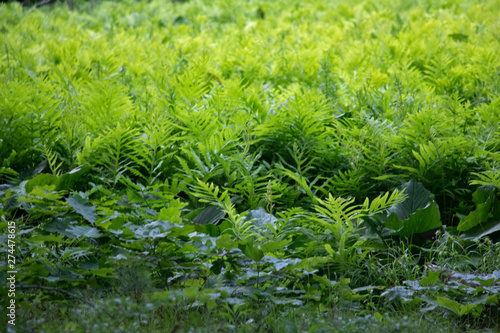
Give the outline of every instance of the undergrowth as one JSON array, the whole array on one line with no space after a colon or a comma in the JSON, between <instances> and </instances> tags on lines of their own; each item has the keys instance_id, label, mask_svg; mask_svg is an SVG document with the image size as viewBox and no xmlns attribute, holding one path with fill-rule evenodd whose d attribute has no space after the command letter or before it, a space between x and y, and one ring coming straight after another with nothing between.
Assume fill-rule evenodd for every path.
<instances>
[{"instance_id":1,"label":"undergrowth","mask_svg":"<svg viewBox=\"0 0 500 333\"><path fill-rule=\"evenodd\" d=\"M63 3L27 9L14 2L0 4L0 224L1 262L7 267L8 255L15 256L18 327L26 331L173 331L307 331L450 331L499 329L500 232L500 133L499 129L500 27L498 1L360 1L156 1L90 2L76 1L74 12ZM10 301L4 284L0 290L2 307Z\"/></svg>"}]
</instances>

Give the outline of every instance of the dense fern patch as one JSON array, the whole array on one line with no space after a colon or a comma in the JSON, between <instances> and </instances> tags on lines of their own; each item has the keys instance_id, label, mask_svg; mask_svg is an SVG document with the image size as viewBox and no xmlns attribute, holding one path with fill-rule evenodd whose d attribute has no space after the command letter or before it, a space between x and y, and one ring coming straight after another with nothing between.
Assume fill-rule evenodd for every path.
<instances>
[{"instance_id":1,"label":"dense fern patch","mask_svg":"<svg viewBox=\"0 0 500 333\"><path fill-rule=\"evenodd\" d=\"M123 331L190 330L210 322L209 329L252 331L327 329L349 331L391 329L451 323L452 329L499 328L500 234L500 96L500 8L497 1L292 1L156 1L146 2L75 2L75 11L69 11L63 3L28 10L15 3L0 4L0 235L2 262L7 268L9 254L15 258L17 311L19 325L28 330L103 330L109 325ZM5 307L9 304L8 289L1 289L0 299Z\"/></svg>"}]
</instances>

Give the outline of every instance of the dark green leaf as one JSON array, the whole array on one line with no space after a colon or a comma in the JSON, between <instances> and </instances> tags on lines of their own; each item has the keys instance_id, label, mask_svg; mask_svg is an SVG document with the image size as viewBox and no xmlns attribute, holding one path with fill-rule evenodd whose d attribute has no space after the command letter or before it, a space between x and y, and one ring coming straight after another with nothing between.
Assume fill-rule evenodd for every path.
<instances>
[{"instance_id":1,"label":"dark green leaf","mask_svg":"<svg viewBox=\"0 0 500 333\"><path fill-rule=\"evenodd\" d=\"M198 224L217 224L223 219L226 214L223 211L219 206L211 205L206 208L194 218L192 219L193 223Z\"/></svg>"},{"instance_id":2,"label":"dark green leaf","mask_svg":"<svg viewBox=\"0 0 500 333\"><path fill-rule=\"evenodd\" d=\"M467 35L460 33L456 33L452 34L447 35L456 41L463 42L464 42L468 40L468 35Z\"/></svg>"},{"instance_id":3,"label":"dark green leaf","mask_svg":"<svg viewBox=\"0 0 500 333\"><path fill-rule=\"evenodd\" d=\"M494 221L489 221L476 226L476 227L470 229L463 233L463 238L468 239L477 240L497 232L500 232L500 223L499 219Z\"/></svg>"},{"instance_id":4,"label":"dark green leaf","mask_svg":"<svg viewBox=\"0 0 500 333\"><path fill-rule=\"evenodd\" d=\"M421 233L440 227L441 225L439 210L436 203L431 198L432 194L424 188L421 183L411 180L410 182L403 184L402 188L408 196L403 202L389 209L389 215L386 220L385 227L395 231L391 234L405 237L410 237L414 234Z\"/></svg>"},{"instance_id":5,"label":"dark green leaf","mask_svg":"<svg viewBox=\"0 0 500 333\"><path fill-rule=\"evenodd\" d=\"M406 183L401 186L401 190L405 190L407 197L403 202L389 209L389 213L396 213L398 220L408 220L411 214L415 212L419 209L424 209L430 204L431 194L421 183L416 181L413 179Z\"/></svg>"}]
</instances>

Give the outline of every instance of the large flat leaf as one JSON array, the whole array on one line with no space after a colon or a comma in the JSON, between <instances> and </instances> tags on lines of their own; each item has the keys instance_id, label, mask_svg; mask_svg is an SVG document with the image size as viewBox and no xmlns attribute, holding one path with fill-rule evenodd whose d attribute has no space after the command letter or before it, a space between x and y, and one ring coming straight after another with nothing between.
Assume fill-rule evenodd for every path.
<instances>
[{"instance_id":1,"label":"large flat leaf","mask_svg":"<svg viewBox=\"0 0 500 333\"><path fill-rule=\"evenodd\" d=\"M78 194L74 194L66 199L68 203L76 212L84 217L84 219L93 224L95 223L96 219L96 212L95 214L96 207L91 204L88 200L83 198Z\"/></svg>"},{"instance_id":2,"label":"large flat leaf","mask_svg":"<svg viewBox=\"0 0 500 333\"><path fill-rule=\"evenodd\" d=\"M130 228L134 233L138 239L153 238L165 238L169 234L170 234L172 229L177 229L178 225L171 223L167 221L163 221L159 220L160 221L153 221L141 226L131 225Z\"/></svg>"},{"instance_id":3,"label":"large flat leaf","mask_svg":"<svg viewBox=\"0 0 500 333\"><path fill-rule=\"evenodd\" d=\"M450 310L456 314L460 316L468 314L470 312L475 309L478 305L469 303L461 304L458 302L454 300L445 297L439 296L437 296L437 300L434 302Z\"/></svg>"},{"instance_id":4,"label":"large flat leaf","mask_svg":"<svg viewBox=\"0 0 500 333\"><path fill-rule=\"evenodd\" d=\"M26 193L31 193L35 187L39 187L50 186L45 189L57 191L67 190L73 188L75 184L79 181L89 172L90 168L87 166L81 166L72 170L67 173L60 176L56 176L51 174L39 174L30 180L26 183L25 188Z\"/></svg>"},{"instance_id":5,"label":"large flat leaf","mask_svg":"<svg viewBox=\"0 0 500 333\"><path fill-rule=\"evenodd\" d=\"M415 213L411 214L407 220L398 222L402 222L402 228L398 229L394 234L402 237L410 237L414 234L421 233L437 228L438 228L443 224L441 224L439 211L437 206L434 202L426 208L417 210ZM387 221L391 224L394 223L391 221L398 218L393 214L388 217Z\"/></svg>"},{"instance_id":6,"label":"large flat leaf","mask_svg":"<svg viewBox=\"0 0 500 333\"><path fill-rule=\"evenodd\" d=\"M389 209L389 214L393 213L396 214L399 220L408 220L411 214L415 212L419 209L425 209L430 203L432 194L419 182L412 179L408 182L401 186L402 191L404 188L407 197L404 201L397 205Z\"/></svg>"},{"instance_id":7,"label":"large flat leaf","mask_svg":"<svg viewBox=\"0 0 500 333\"><path fill-rule=\"evenodd\" d=\"M224 218L226 214L223 211L219 206L211 205L206 208L199 213L195 218L193 218L192 222L196 224L217 224Z\"/></svg>"},{"instance_id":8,"label":"large flat leaf","mask_svg":"<svg viewBox=\"0 0 500 333\"><path fill-rule=\"evenodd\" d=\"M249 243L241 242L238 244L238 248L249 258L255 261L255 262L259 262L264 256L264 254L261 250Z\"/></svg>"},{"instance_id":9,"label":"large flat leaf","mask_svg":"<svg viewBox=\"0 0 500 333\"><path fill-rule=\"evenodd\" d=\"M65 190L73 189L75 185L76 184L80 181L81 181L84 176L90 172L90 167L86 166L80 166L58 177L59 179L59 184L57 189L58 191Z\"/></svg>"},{"instance_id":10,"label":"large flat leaf","mask_svg":"<svg viewBox=\"0 0 500 333\"><path fill-rule=\"evenodd\" d=\"M457 231L466 231L471 229L487 221L488 221L491 211L496 202L495 192L493 188L482 186L475 191L473 195L473 201L476 205L476 209L468 214L467 216L462 219L457 227Z\"/></svg>"},{"instance_id":11,"label":"large flat leaf","mask_svg":"<svg viewBox=\"0 0 500 333\"><path fill-rule=\"evenodd\" d=\"M71 220L71 219L67 217L65 218L53 218L52 221L48 222L44 224L42 229L48 232L54 233L56 232L60 234L63 234L68 228L70 224Z\"/></svg>"},{"instance_id":12,"label":"large flat leaf","mask_svg":"<svg viewBox=\"0 0 500 333\"><path fill-rule=\"evenodd\" d=\"M464 232L463 236L462 237L466 239L478 240L484 237L500 231L500 220L493 220L481 224Z\"/></svg>"},{"instance_id":13,"label":"large flat leaf","mask_svg":"<svg viewBox=\"0 0 500 333\"><path fill-rule=\"evenodd\" d=\"M386 229L395 230L390 234L404 237L410 237L414 234L421 233L440 227L441 223L439 210L437 205L432 198L432 194L420 183L413 180L404 184L401 189L408 195L404 201L389 209L389 214L385 222Z\"/></svg>"},{"instance_id":14,"label":"large flat leaf","mask_svg":"<svg viewBox=\"0 0 500 333\"><path fill-rule=\"evenodd\" d=\"M259 227L263 227L267 224L272 224L270 225L275 226L276 222L278 219L274 216L266 212L264 208L260 207L255 210L251 210L247 216L246 217L247 220L252 220L254 225Z\"/></svg>"},{"instance_id":15,"label":"large flat leaf","mask_svg":"<svg viewBox=\"0 0 500 333\"><path fill-rule=\"evenodd\" d=\"M51 174L40 174L30 180L26 183L25 188L26 193L31 193L35 187L40 187L49 186L51 190L56 190L58 187L60 183L59 177L56 176Z\"/></svg>"},{"instance_id":16,"label":"large flat leaf","mask_svg":"<svg viewBox=\"0 0 500 333\"><path fill-rule=\"evenodd\" d=\"M69 233L73 235L73 238L87 237L90 238L99 238L101 235L98 229L87 226L70 226L67 231Z\"/></svg>"},{"instance_id":17,"label":"large flat leaf","mask_svg":"<svg viewBox=\"0 0 500 333\"><path fill-rule=\"evenodd\" d=\"M63 236L65 236L71 238L76 238L75 234L72 234L74 233L68 231L71 226L72 223L76 223L76 221L73 221L71 218L68 217L64 218L53 218L53 220L49 222L48 222L43 226L43 230L44 230L51 233L57 233Z\"/></svg>"}]
</instances>

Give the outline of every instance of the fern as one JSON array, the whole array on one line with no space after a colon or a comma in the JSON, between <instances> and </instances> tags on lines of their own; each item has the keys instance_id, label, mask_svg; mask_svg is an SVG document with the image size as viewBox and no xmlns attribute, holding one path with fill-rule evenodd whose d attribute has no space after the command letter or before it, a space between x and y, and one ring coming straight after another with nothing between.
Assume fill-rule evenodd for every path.
<instances>
[{"instance_id":1,"label":"fern","mask_svg":"<svg viewBox=\"0 0 500 333\"><path fill-rule=\"evenodd\" d=\"M228 215L228 219L232 226L228 231L232 231L235 236L240 239L245 240L251 237L258 237L258 233L255 231L255 227L248 221L245 221L244 217L246 213L238 214L230 198L228 190L223 191L219 190L219 187L212 184L207 184L200 180L199 180L197 185L193 186L193 194L203 202L214 204L222 208L224 212Z\"/></svg>"},{"instance_id":2,"label":"fern","mask_svg":"<svg viewBox=\"0 0 500 333\"><path fill-rule=\"evenodd\" d=\"M96 82L95 85L86 88L80 98L84 98L81 102L81 108L88 111L85 115L85 123L86 127L97 131L116 123L134 113L134 106L127 95L125 88L120 85L116 85L112 84L108 81L104 81L100 82Z\"/></svg>"},{"instance_id":3,"label":"fern","mask_svg":"<svg viewBox=\"0 0 500 333\"><path fill-rule=\"evenodd\" d=\"M151 185L159 179L163 172L168 170L169 164L172 163L171 158L175 153L177 144L179 138L175 132L175 128L169 120L165 119L159 119L155 124L146 124L143 129L143 132L140 139L141 143L136 145L134 151L130 156L138 166L143 167L138 169L139 172L135 172L135 175L144 180L146 184Z\"/></svg>"},{"instance_id":4,"label":"fern","mask_svg":"<svg viewBox=\"0 0 500 333\"><path fill-rule=\"evenodd\" d=\"M86 149L81 153L77 155L79 162L84 163L88 163L102 166L107 173L103 179L116 186L121 177L129 173L141 177L141 173L137 170L137 166L133 161L139 161L137 151L143 148L139 148L139 142L138 138L139 134L138 130L133 128L124 128L119 124L114 128L109 128L103 131L100 137L94 140L86 138Z\"/></svg>"},{"instance_id":5,"label":"fern","mask_svg":"<svg viewBox=\"0 0 500 333\"><path fill-rule=\"evenodd\" d=\"M358 205L354 204L354 198L346 199L338 197L336 198L329 194L325 200L317 199L318 204L314 206L316 214L313 218L319 225L327 230L333 235L335 242L332 244L326 239L323 245L330 254L334 254L341 264L344 264L350 260L357 249L363 243L355 233L360 221L368 216L380 213L401 202L406 198L405 194L396 190L389 196L389 192L383 195L377 197L370 203L367 198L362 205ZM317 230L317 227L312 228Z\"/></svg>"},{"instance_id":6,"label":"fern","mask_svg":"<svg viewBox=\"0 0 500 333\"><path fill-rule=\"evenodd\" d=\"M488 186L494 186L498 188L500 188L500 171L497 169L490 169L492 170L488 170L481 173L472 173L472 174L476 179L471 180L470 183L471 185Z\"/></svg>"},{"instance_id":7,"label":"fern","mask_svg":"<svg viewBox=\"0 0 500 333\"><path fill-rule=\"evenodd\" d=\"M45 145L43 147L45 157L47 160L50 169L53 175L59 176L61 173L61 167L63 163L64 162L59 162L61 163L57 164L57 154L53 153L51 149Z\"/></svg>"}]
</instances>

